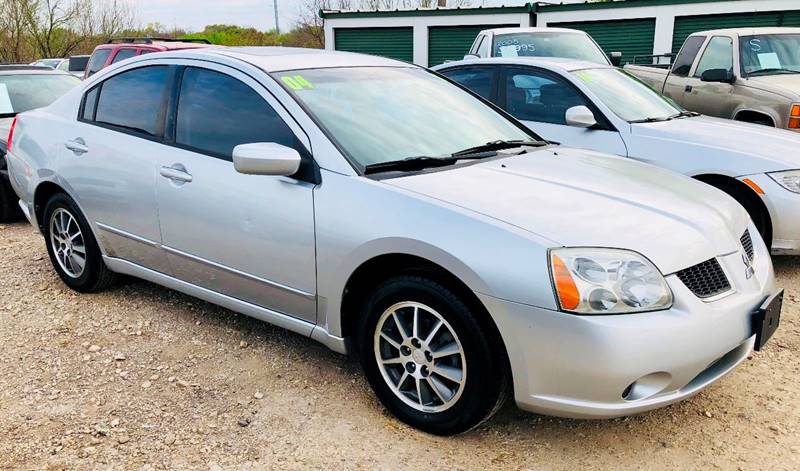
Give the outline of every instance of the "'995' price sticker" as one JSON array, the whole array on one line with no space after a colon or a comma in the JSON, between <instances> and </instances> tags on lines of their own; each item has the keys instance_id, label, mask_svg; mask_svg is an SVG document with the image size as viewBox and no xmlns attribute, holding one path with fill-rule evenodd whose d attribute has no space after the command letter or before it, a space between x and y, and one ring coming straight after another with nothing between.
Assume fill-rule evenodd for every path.
<instances>
[{"instance_id":1,"label":"'995' price sticker","mask_svg":"<svg viewBox=\"0 0 800 471\"><path fill-rule=\"evenodd\" d=\"M309 89L313 89L314 85L306 79L300 75L293 76L285 76L281 78L284 83L290 88L295 91L300 90Z\"/></svg>"}]
</instances>

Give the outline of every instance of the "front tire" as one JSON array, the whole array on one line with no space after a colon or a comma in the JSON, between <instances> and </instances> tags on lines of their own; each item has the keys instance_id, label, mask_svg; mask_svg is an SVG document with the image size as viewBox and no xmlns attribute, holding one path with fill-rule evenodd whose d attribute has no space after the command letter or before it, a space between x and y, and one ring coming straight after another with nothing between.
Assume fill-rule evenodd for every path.
<instances>
[{"instance_id":1,"label":"front tire","mask_svg":"<svg viewBox=\"0 0 800 471\"><path fill-rule=\"evenodd\" d=\"M421 430L438 435L452 435L470 430L491 417L503 403L509 390L506 360L499 339L455 292L433 280L414 276L400 276L382 283L364 303L358 339L361 364L374 391L386 408L402 421Z\"/></svg>"},{"instance_id":2,"label":"front tire","mask_svg":"<svg viewBox=\"0 0 800 471\"><path fill-rule=\"evenodd\" d=\"M44 235L49 256L54 269L65 284L73 290L84 293L98 292L110 286L116 279L116 275L107 268L102 258L101 252L87 221L72 198L64 194L56 194L47 203L44 213Z\"/></svg>"}]
</instances>

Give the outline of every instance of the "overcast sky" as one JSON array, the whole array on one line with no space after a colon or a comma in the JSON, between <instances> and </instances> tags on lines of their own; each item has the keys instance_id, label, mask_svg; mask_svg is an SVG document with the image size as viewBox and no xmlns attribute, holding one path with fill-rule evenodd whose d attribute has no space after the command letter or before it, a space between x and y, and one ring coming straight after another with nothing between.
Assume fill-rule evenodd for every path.
<instances>
[{"instance_id":1,"label":"overcast sky","mask_svg":"<svg viewBox=\"0 0 800 471\"><path fill-rule=\"evenodd\" d=\"M196 31L202 30L205 25L212 24L231 24L256 28L262 30L274 28L273 0L133 0L137 10L137 16L142 25L149 23L159 22L169 27L175 26ZM278 0L279 13L281 29L286 31L296 21L303 0Z\"/></svg>"},{"instance_id":2,"label":"overcast sky","mask_svg":"<svg viewBox=\"0 0 800 471\"><path fill-rule=\"evenodd\" d=\"M274 28L273 0L132 0L136 6L139 20L144 24L158 22L170 27L174 26L195 31L202 30L207 24L231 24L256 28L262 30ZM304 0L278 0L281 30L287 30L296 22ZM524 4L528 0L473 0L472 4L488 6ZM583 0L551 0L555 2L570 3Z\"/></svg>"}]
</instances>

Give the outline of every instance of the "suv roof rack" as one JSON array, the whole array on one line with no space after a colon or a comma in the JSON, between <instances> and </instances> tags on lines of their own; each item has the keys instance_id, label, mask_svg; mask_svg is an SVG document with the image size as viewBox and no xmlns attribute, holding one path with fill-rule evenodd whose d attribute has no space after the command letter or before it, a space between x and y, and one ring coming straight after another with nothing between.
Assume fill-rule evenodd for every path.
<instances>
[{"instance_id":1,"label":"suv roof rack","mask_svg":"<svg viewBox=\"0 0 800 471\"><path fill-rule=\"evenodd\" d=\"M206 39L184 38L175 38L153 37L125 37L121 38L113 38L108 41L107 44L151 44L155 42L175 42L198 43L211 45L212 43Z\"/></svg>"}]
</instances>

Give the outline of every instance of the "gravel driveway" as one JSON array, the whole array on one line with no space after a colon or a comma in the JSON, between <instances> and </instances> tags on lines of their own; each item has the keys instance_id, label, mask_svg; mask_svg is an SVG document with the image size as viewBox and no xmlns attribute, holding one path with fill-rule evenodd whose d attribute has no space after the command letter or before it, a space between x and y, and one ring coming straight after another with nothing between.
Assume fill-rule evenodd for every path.
<instances>
[{"instance_id":1,"label":"gravel driveway","mask_svg":"<svg viewBox=\"0 0 800 471\"><path fill-rule=\"evenodd\" d=\"M799 470L800 466L800 258L776 258L779 283L788 290L782 326L765 351L752 357L731 375L690 400L640 416L600 422L550 418L521 412L509 403L492 421L465 435L444 439L417 432L389 416L374 398L355 361L330 352L313 341L146 282L128 281L100 295L78 295L64 288L52 270L41 238L28 224L0 225L0 468L31 469L122 468L126 469L199 468L205 469L390 468L469 469L694 468Z\"/></svg>"}]
</instances>

